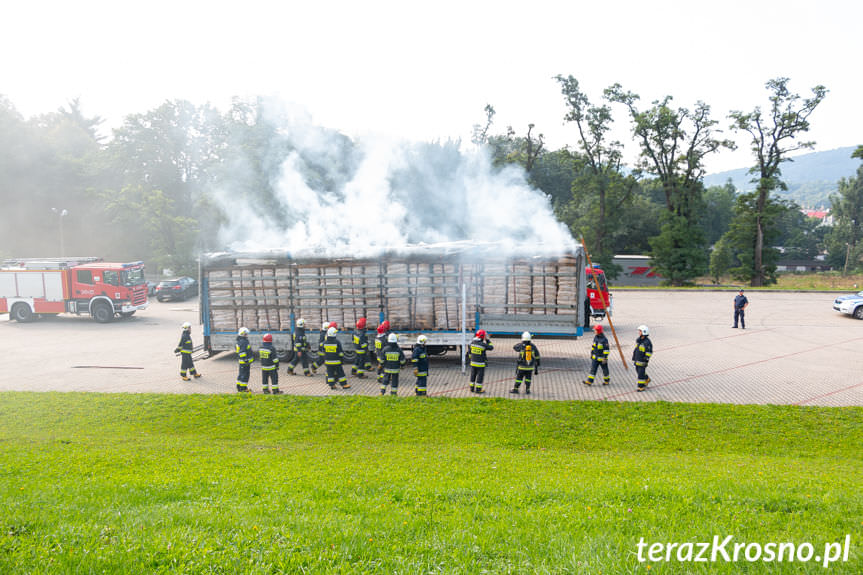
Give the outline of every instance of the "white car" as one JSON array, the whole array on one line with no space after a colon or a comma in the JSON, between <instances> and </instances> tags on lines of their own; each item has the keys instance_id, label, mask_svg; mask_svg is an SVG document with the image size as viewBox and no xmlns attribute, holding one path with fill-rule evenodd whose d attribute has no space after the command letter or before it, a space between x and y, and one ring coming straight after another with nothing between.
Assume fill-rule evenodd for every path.
<instances>
[{"instance_id":1,"label":"white car","mask_svg":"<svg viewBox=\"0 0 863 575\"><path fill-rule=\"evenodd\" d=\"M863 291L862 291L855 294L842 296L836 298L833 304L833 309L842 313L854 316L855 318L863 320Z\"/></svg>"}]
</instances>

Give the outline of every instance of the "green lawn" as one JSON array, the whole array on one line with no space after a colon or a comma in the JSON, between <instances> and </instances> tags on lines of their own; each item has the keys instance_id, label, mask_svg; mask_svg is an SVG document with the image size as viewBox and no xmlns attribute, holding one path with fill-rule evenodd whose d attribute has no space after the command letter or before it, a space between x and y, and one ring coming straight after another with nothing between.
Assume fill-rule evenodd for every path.
<instances>
[{"instance_id":1,"label":"green lawn","mask_svg":"<svg viewBox=\"0 0 863 575\"><path fill-rule=\"evenodd\" d=\"M137 395L0 393L0 573L829 573L863 573L863 408L841 408L529 401L495 399ZM828 543L851 539L849 560L830 564L796 562L724 562L638 561L638 542L711 542L715 535L738 542L812 544L818 556Z\"/></svg>"}]
</instances>

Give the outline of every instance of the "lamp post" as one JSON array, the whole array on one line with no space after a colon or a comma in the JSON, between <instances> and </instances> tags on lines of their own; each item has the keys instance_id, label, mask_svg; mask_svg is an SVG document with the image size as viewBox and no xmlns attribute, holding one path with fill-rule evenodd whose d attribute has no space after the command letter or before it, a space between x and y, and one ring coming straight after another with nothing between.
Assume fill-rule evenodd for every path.
<instances>
[{"instance_id":1,"label":"lamp post","mask_svg":"<svg viewBox=\"0 0 863 575\"><path fill-rule=\"evenodd\" d=\"M63 217L70 213L65 209L51 208L54 213L58 214L59 220L60 247L60 256L64 258L64 246L63 223Z\"/></svg>"}]
</instances>

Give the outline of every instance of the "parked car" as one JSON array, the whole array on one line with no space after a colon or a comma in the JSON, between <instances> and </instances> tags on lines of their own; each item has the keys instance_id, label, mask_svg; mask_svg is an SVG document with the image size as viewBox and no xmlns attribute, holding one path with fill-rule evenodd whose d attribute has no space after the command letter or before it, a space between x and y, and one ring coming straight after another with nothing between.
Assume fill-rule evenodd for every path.
<instances>
[{"instance_id":1,"label":"parked car","mask_svg":"<svg viewBox=\"0 0 863 575\"><path fill-rule=\"evenodd\" d=\"M156 299L161 302L169 300L185 301L188 297L198 295L198 282L192 277L182 277L161 281L156 288Z\"/></svg>"},{"instance_id":2,"label":"parked car","mask_svg":"<svg viewBox=\"0 0 863 575\"><path fill-rule=\"evenodd\" d=\"M863 320L863 291L858 292L858 293L850 295L840 296L835 299L833 305L833 309L845 314L851 315L857 319Z\"/></svg>"}]
</instances>

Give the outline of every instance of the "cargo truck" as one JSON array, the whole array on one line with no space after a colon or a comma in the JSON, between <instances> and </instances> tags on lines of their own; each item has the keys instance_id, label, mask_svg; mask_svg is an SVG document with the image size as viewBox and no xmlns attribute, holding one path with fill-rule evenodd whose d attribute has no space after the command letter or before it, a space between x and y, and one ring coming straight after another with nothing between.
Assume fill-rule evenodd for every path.
<instances>
[{"instance_id":1,"label":"cargo truck","mask_svg":"<svg viewBox=\"0 0 863 575\"><path fill-rule=\"evenodd\" d=\"M252 344L257 347L263 334L272 333L277 350L290 350L291 337L298 318L305 318L306 332L314 342L324 322L336 322L348 357L354 349L349 335L359 317L366 317L371 330L386 319L406 347L421 333L427 335L429 353L438 354L464 346L478 328L496 335L520 336L525 330L539 336L581 337L585 323L587 290L585 256L581 246L549 255L507 254L499 246L459 243L442 245L410 246L375 257L320 257L271 252L206 254L200 261L200 309L205 347L210 354L233 350L238 328L248 327Z\"/></svg>"},{"instance_id":2,"label":"cargo truck","mask_svg":"<svg viewBox=\"0 0 863 575\"><path fill-rule=\"evenodd\" d=\"M117 316L128 317L148 306L148 290L144 275L144 262L108 263L97 257L68 257L64 258L21 258L4 260L0 269L0 313L9 313L11 319L21 322L28 322L44 315L54 315L62 313L88 314L102 324L108 322Z\"/></svg>"}]
</instances>

